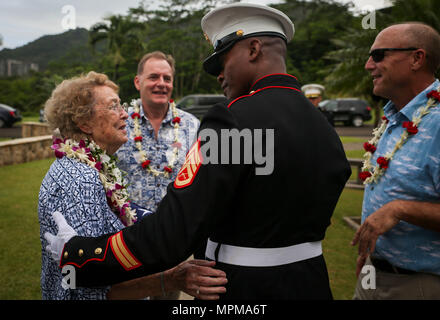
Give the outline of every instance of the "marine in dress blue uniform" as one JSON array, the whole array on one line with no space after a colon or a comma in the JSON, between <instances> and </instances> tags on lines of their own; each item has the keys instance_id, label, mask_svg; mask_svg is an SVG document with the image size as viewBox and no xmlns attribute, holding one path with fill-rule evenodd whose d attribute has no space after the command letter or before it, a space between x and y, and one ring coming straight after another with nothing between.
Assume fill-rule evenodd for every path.
<instances>
[{"instance_id":1,"label":"marine in dress blue uniform","mask_svg":"<svg viewBox=\"0 0 440 320\"><path fill-rule=\"evenodd\" d=\"M326 120L301 92L298 80L294 76L274 71L267 72L248 87L247 94L239 96L227 103L214 105L202 120L199 133L206 129L220 133L224 130L241 130L248 129L252 132L273 130L273 171L269 174L257 174L259 165L254 158L251 163L206 163L202 151L206 142L200 137L187 154L186 160L155 214L147 216L139 223L114 234L93 238L75 236L65 244L60 263L61 267L67 264L76 266L77 286L90 286L114 283L167 269L188 257L203 239L209 238L206 253L207 258L217 260L217 267L227 272L227 293L221 296L225 299L332 299L321 243L334 209L351 171L338 136ZM238 3L215 9L202 18L202 28L214 47L214 52L204 63L205 71L216 76L223 72L224 56L244 39L263 37L282 39L286 43L292 39L295 30L289 18L279 11L265 6ZM98 246L106 250L100 258L94 258L93 252ZM268 142L269 136L263 134L263 145ZM79 257L75 254L81 247L84 255Z\"/></svg>"}]
</instances>

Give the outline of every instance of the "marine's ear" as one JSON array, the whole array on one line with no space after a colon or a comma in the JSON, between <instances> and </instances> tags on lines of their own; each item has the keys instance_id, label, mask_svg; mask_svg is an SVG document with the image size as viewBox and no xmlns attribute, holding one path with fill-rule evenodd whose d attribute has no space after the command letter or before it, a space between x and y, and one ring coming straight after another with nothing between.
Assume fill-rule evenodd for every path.
<instances>
[{"instance_id":1,"label":"marine's ear","mask_svg":"<svg viewBox=\"0 0 440 320\"><path fill-rule=\"evenodd\" d=\"M260 39L256 38L251 38L248 44L249 52L249 61L253 62L254 61L258 59L262 52L262 42Z\"/></svg>"}]
</instances>

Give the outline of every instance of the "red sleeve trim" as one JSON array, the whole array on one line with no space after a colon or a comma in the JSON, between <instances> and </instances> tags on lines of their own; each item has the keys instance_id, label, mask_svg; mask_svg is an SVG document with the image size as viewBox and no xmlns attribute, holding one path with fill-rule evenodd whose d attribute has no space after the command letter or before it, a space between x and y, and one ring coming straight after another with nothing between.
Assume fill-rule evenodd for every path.
<instances>
[{"instance_id":1,"label":"red sleeve trim","mask_svg":"<svg viewBox=\"0 0 440 320\"><path fill-rule=\"evenodd\" d=\"M62 261L63 255L65 251L65 247L67 243L65 243L63 247L62 253L61 256L59 263L59 267L61 268L65 265L62 265ZM65 266L67 264L66 262Z\"/></svg>"},{"instance_id":2,"label":"red sleeve trim","mask_svg":"<svg viewBox=\"0 0 440 320\"><path fill-rule=\"evenodd\" d=\"M61 258L60 264L60 268L64 267L66 265L73 265L78 268L80 268L84 266L87 263L91 261L97 261L101 262L105 260L107 252L109 246L109 242L111 238L111 236L107 241L106 250L105 248L104 256L101 258L92 258L87 260L81 264L80 265L74 262L67 262L63 265L61 265L62 257ZM64 253L64 252L66 244L65 243L63 250L63 255Z\"/></svg>"},{"instance_id":3,"label":"red sleeve trim","mask_svg":"<svg viewBox=\"0 0 440 320\"><path fill-rule=\"evenodd\" d=\"M110 244L113 254L122 267L127 271L140 267L142 264L132 253L128 248L123 238L122 231L121 231L113 235L108 238L103 258L92 258L87 260L81 264L78 264L74 262L67 262L62 266L60 260L60 269L66 265L72 265L78 268L82 268L86 264L92 261L103 262L106 258L108 250ZM65 252L63 248L63 254Z\"/></svg>"}]
</instances>

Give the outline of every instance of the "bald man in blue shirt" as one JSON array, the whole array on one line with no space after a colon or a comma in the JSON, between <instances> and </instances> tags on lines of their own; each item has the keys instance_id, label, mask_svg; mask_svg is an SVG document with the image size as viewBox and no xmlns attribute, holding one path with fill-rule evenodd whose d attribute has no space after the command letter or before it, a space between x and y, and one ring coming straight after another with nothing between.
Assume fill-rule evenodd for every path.
<instances>
[{"instance_id":1,"label":"bald man in blue shirt","mask_svg":"<svg viewBox=\"0 0 440 320\"><path fill-rule=\"evenodd\" d=\"M357 262L357 275L363 274L359 277L354 299L440 299L440 109L439 100L440 83L434 75L440 64L440 35L432 28L422 23L406 23L390 26L379 33L371 48L370 56L365 66L373 78L374 94L391 100L384 107L384 123L376 133L376 138L370 141L371 161L366 160L362 174L366 184L362 214L362 223L353 240L353 245L359 244L359 256ZM364 277L372 276L365 264L374 266L375 276L373 282L364 280Z\"/></svg>"}]
</instances>

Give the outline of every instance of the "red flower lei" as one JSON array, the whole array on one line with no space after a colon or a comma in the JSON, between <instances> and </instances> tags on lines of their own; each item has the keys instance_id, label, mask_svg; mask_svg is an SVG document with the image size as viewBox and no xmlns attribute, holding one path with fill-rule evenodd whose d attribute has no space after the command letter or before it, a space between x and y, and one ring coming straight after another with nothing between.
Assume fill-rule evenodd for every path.
<instances>
[{"instance_id":1,"label":"red flower lei","mask_svg":"<svg viewBox=\"0 0 440 320\"><path fill-rule=\"evenodd\" d=\"M440 87L435 90L430 91L427 95L428 101L426 105L418 109L418 111L411 121L407 121L403 122L402 127L406 129L402 134L400 139L396 144L393 150L385 155L377 158L377 164L374 168L370 161L374 152L376 151L378 141L384 132L389 121L385 116L383 116L381 125L373 131L374 137L363 145L366 152L364 155L365 160L361 171L359 174L359 178L366 184L373 182L377 182L381 175L383 175L388 168L390 162L393 158L394 154L399 150L409 137L413 136L418 133L418 125L420 124L422 117L429 113L431 108L435 106L440 100Z\"/></svg>"},{"instance_id":2,"label":"red flower lei","mask_svg":"<svg viewBox=\"0 0 440 320\"><path fill-rule=\"evenodd\" d=\"M164 166L163 171L159 171L155 169L150 166L151 161L147 159L146 152L142 148L142 139L141 132L139 123L140 115L140 106L137 100L134 100L130 103L133 107L135 112L131 116L134 122L134 141L140 155L140 163L142 168L150 172L154 175L157 176L162 174L167 177L173 172L173 169L178 156L178 151L181 147L181 144L178 140L178 131L180 126L181 118L177 116L177 110L174 101L170 99L170 107L172 110L173 115L172 124L174 128L174 132L175 136L174 141L172 145L173 149L173 154L171 159L168 164Z\"/></svg>"}]
</instances>

